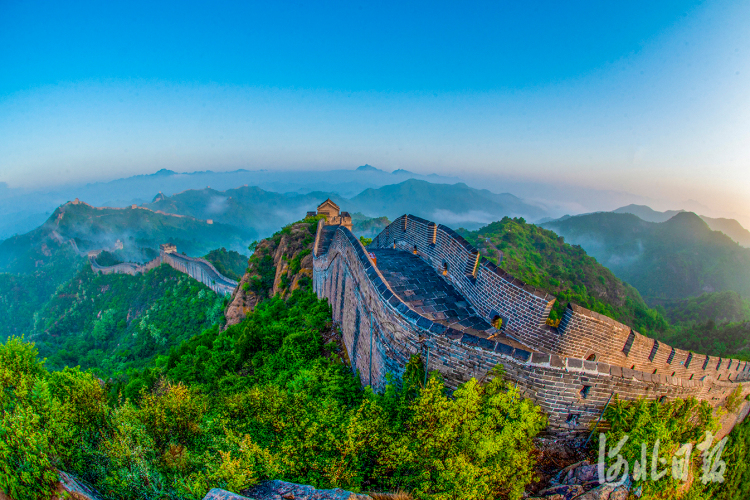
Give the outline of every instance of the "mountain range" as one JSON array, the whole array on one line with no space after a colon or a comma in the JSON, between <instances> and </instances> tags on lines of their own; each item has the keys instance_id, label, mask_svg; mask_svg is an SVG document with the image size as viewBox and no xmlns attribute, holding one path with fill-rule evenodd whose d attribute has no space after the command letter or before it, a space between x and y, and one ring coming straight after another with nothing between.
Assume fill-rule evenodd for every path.
<instances>
[{"instance_id":1,"label":"mountain range","mask_svg":"<svg viewBox=\"0 0 750 500\"><path fill-rule=\"evenodd\" d=\"M460 179L433 174L423 175L400 169L390 173L366 164L356 169L341 169L322 171L298 171L238 170L227 172L202 171L189 173L181 173L164 169L148 175L140 175L104 182L66 185L51 189L35 189L11 188L0 182L0 239L28 232L43 223L58 206L78 198L93 205L120 208L148 203L160 192L167 196L187 190L209 188L220 191L246 185L255 186L267 191L302 194L315 191L334 192L343 197L351 197L368 188L375 188L412 179L420 179L435 183L457 183Z\"/></svg>"},{"instance_id":2,"label":"mountain range","mask_svg":"<svg viewBox=\"0 0 750 500\"><path fill-rule=\"evenodd\" d=\"M705 292L733 290L745 297L750 297L750 249L744 248L722 232L712 230L706 221L692 212L680 212L664 222L648 222L630 213L599 212L546 222L540 225L564 237L567 242L581 246L589 254L614 272L616 276L634 286L648 301L652 299L675 299L697 296Z\"/></svg>"},{"instance_id":3,"label":"mountain range","mask_svg":"<svg viewBox=\"0 0 750 500\"><path fill-rule=\"evenodd\" d=\"M402 183L367 189L350 199L331 192L290 193L284 194L266 191L253 185L222 191L208 188L186 191L169 197L162 194L156 197L154 202L142 205L149 209L194 217L200 219L208 219L258 232L263 237L272 234L275 229L297 219L306 211L315 210L316 206L327 198L331 198L345 211L362 214L368 217L386 216L392 219L407 212L450 225L460 225L476 228L505 216L521 216L533 219L544 213L543 208L528 203L510 194L497 194L472 188L463 183L449 184L437 184L421 180L409 179Z\"/></svg>"},{"instance_id":4,"label":"mountain range","mask_svg":"<svg viewBox=\"0 0 750 500\"><path fill-rule=\"evenodd\" d=\"M83 255L92 250L115 248L122 243L121 256L126 260L138 260L144 247L156 251L161 243L170 242L176 244L179 251L192 255L202 255L213 249L223 247L244 249L255 234L236 227L218 223L214 224L190 217L164 214L137 207L121 209L93 207L85 203L71 202L57 208L44 224L28 233L10 238L0 242L0 272L29 273L54 261L58 253L62 251Z\"/></svg>"},{"instance_id":5,"label":"mountain range","mask_svg":"<svg viewBox=\"0 0 750 500\"><path fill-rule=\"evenodd\" d=\"M715 218L699 215L700 218L713 230L722 232L744 247L750 247L750 231L746 230L736 219L720 218ZM656 211L645 205L636 205L632 204L627 206L621 207L613 211L615 213L628 213L636 215L643 220L649 222L665 222L684 210L670 210L662 212Z\"/></svg>"}]
</instances>

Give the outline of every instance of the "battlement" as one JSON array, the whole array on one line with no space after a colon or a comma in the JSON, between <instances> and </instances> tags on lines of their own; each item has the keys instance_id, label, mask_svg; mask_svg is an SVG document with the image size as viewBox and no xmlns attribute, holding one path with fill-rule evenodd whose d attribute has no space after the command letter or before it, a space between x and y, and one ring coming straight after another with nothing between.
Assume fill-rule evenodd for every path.
<instances>
[{"instance_id":1,"label":"battlement","mask_svg":"<svg viewBox=\"0 0 750 500\"><path fill-rule=\"evenodd\" d=\"M621 399L695 397L718 407L739 386L738 382L750 379L749 363L711 357L674 349L637 333L624 324L571 303L557 329L545 325L555 299L550 294L527 285L488 262L482 262L476 249L451 229L411 215L399 217L380 234L366 250L348 228L319 223L315 242L313 284L317 294L330 300L334 321L340 325L353 369L359 370L363 383L382 390L389 372L400 377L411 355L418 354L426 361L428 370L439 370L449 387L456 387L472 377L483 379L496 364L503 364L508 376L550 416L550 432L559 436L587 431L610 396L617 393ZM747 414L750 404L744 402L741 409L722 420L724 433Z\"/></svg>"}]
</instances>

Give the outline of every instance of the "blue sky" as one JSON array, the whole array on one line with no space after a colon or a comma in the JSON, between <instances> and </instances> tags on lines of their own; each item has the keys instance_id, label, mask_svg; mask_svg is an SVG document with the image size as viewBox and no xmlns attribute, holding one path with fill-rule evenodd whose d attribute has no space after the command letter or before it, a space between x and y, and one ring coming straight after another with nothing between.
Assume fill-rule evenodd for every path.
<instances>
[{"instance_id":1,"label":"blue sky","mask_svg":"<svg viewBox=\"0 0 750 500\"><path fill-rule=\"evenodd\" d=\"M501 192L503 179L532 180L628 191L674 203L691 198L726 213L749 214L750 173L750 4L746 2L518 2L456 3L256 2L18 2L4 0L0 2L0 180L12 186L39 186L74 181L114 178L168 168L180 171L270 168L288 169L349 168L368 163L384 168L486 177L490 189Z\"/></svg>"}]
</instances>

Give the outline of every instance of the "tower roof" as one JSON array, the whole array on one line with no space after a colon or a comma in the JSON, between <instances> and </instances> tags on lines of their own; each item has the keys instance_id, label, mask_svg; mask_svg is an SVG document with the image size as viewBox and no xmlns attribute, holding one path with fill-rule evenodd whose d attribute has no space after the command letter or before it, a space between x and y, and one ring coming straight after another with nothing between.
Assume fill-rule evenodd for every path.
<instances>
[{"instance_id":1,"label":"tower roof","mask_svg":"<svg viewBox=\"0 0 750 500\"><path fill-rule=\"evenodd\" d=\"M326 200L317 207L318 211L319 210L326 205L329 205L337 210L340 210L340 207L328 198L327 200Z\"/></svg>"}]
</instances>

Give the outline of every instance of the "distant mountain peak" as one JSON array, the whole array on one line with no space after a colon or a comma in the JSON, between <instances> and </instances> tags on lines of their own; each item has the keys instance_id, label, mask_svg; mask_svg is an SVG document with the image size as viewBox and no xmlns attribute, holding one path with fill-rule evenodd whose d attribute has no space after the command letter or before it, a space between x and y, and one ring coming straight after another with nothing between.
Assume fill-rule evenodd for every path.
<instances>
[{"instance_id":1,"label":"distant mountain peak","mask_svg":"<svg viewBox=\"0 0 750 500\"><path fill-rule=\"evenodd\" d=\"M658 223L665 222L675 216L676 214L684 212L686 210L670 210L662 212L657 211L646 205L631 204L614 210L612 212L621 214L626 213L634 215L645 221Z\"/></svg>"},{"instance_id":2,"label":"distant mountain peak","mask_svg":"<svg viewBox=\"0 0 750 500\"><path fill-rule=\"evenodd\" d=\"M153 198L152 203L153 203L166 200L166 197L161 191Z\"/></svg>"},{"instance_id":3,"label":"distant mountain peak","mask_svg":"<svg viewBox=\"0 0 750 500\"><path fill-rule=\"evenodd\" d=\"M393 175L414 175L413 172L403 169L397 169L392 172Z\"/></svg>"},{"instance_id":4,"label":"distant mountain peak","mask_svg":"<svg viewBox=\"0 0 750 500\"><path fill-rule=\"evenodd\" d=\"M360 166L356 169L356 171L381 172L383 171L379 169L372 166L368 164L364 164L366 165Z\"/></svg>"},{"instance_id":5,"label":"distant mountain peak","mask_svg":"<svg viewBox=\"0 0 750 500\"><path fill-rule=\"evenodd\" d=\"M177 172L167 169L162 168L153 174L151 175L156 176L168 176L175 175L178 173Z\"/></svg>"}]
</instances>

